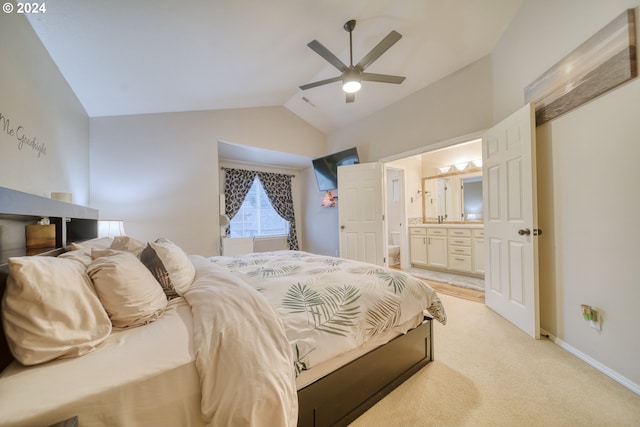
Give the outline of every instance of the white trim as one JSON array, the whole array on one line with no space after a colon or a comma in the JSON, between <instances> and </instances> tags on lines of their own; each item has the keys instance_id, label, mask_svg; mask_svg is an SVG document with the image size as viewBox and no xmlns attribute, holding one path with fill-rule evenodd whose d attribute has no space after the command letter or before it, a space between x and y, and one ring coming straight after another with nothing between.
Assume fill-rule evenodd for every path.
<instances>
[{"instance_id":1,"label":"white trim","mask_svg":"<svg viewBox=\"0 0 640 427\"><path fill-rule=\"evenodd\" d=\"M548 336L549 340L556 344L573 355L577 357L596 369L622 385L634 392L640 395L640 386L627 378L621 375L577 349L565 342L542 329L541 330L541 334Z\"/></svg>"}]
</instances>

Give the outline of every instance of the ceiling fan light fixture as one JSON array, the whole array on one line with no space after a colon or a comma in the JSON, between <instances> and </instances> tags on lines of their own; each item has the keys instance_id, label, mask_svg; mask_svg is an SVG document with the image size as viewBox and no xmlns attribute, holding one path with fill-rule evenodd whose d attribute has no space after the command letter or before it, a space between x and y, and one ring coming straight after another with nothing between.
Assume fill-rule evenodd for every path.
<instances>
[{"instance_id":1,"label":"ceiling fan light fixture","mask_svg":"<svg viewBox=\"0 0 640 427\"><path fill-rule=\"evenodd\" d=\"M359 74L356 70L350 69L344 73L343 80L343 91L347 93L354 93L358 92L361 88L361 79Z\"/></svg>"},{"instance_id":2,"label":"ceiling fan light fixture","mask_svg":"<svg viewBox=\"0 0 640 427\"><path fill-rule=\"evenodd\" d=\"M349 93L354 93L358 92L361 88L361 82L357 80L353 80L347 81L346 79L343 84L343 88L344 92Z\"/></svg>"},{"instance_id":3,"label":"ceiling fan light fixture","mask_svg":"<svg viewBox=\"0 0 640 427\"><path fill-rule=\"evenodd\" d=\"M396 31L392 31L370 51L355 65L353 63L353 51L352 34L356 24L356 20L350 20L343 27L349 34L349 65L347 65L317 40L313 40L306 45L310 48L341 72L341 75L299 86L300 89L305 90L332 83L342 80L343 84L343 91L347 94L345 99L346 103L354 102L355 98L354 94L360 90L362 80L373 82L377 82L399 84L405 80L405 77L384 74L366 73L365 70L369 65L375 61L403 36Z\"/></svg>"}]
</instances>

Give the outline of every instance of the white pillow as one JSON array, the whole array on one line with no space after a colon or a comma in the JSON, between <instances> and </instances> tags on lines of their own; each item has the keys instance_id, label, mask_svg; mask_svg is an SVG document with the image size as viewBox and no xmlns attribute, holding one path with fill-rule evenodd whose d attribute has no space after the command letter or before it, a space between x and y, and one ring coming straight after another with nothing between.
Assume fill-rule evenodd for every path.
<instances>
[{"instance_id":1,"label":"white pillow","mask_svg":"<svg viewBox=\"0 0 640 427\"><path fill-rule=\"evenodd\" d=\"M140 258L161 285L165 293L169 299L183 295L189 288L195 277L195 268L184 251L174 243L165 238L160 238L153 242L149 242L147 246L143 251Z\"/></svg>"},{"instance_id":2,"label":"white pillow","mask_svg":"<svg viewBox=\"0 0 640 427\"><path fill-rule=\"evenodd\" d=\"M112 249L130 252L139 257L142 252L146 246L146 243L135 239L128 236L115 236L112 243L109 248Z\"/></svg>"},{"instance_id":3,"label":"white pillow","mask_svg":"<svg viewBox=\"0 0 640 427\"><path fill-rule=\"evenodd\" d=\"M129 252L110 250L94 250L91 255L96 259L87 267L87 272L93 283L99 298L107 312L114 327L122 328L139 326L156 320L163 312L167 304L167 298L156 280L150 272L135 255Z\"/></svg>"},{"instance_id":4,"label":"white pillow","mask_svg":"<svg viewBox=\"0 0 640 427\"><path fill-rule=\"evenodd\" d=\"M4 328L8 344L15 358L24 365L32 365L45 362L61 357L73 357L82 355L91 351L109 335L112 329L111 323L93 288L91 281L85 273L85 266L76 260L44 256L9 258L9 276L2 304Z\"/></svg>"}]
</instances>

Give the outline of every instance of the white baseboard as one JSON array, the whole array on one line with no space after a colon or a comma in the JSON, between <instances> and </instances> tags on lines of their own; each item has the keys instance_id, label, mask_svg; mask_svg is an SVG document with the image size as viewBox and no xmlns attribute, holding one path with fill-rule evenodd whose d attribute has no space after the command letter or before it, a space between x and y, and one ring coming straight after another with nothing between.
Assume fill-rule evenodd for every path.
<instances>
[{"instance_id":1,"label":"white baseboard","mask_svg":"<svg viewBox=\"0 0 640 427\"><path fill-rule=\"evenodd\" d=\"M612 370L606 366L580 351L567 343L556 337L546 331L541 329L541 333L548 337L551 341L596 369L632 391L640 395L640 385L637 384L625 377Z\"/></svg>"}]
</instances>

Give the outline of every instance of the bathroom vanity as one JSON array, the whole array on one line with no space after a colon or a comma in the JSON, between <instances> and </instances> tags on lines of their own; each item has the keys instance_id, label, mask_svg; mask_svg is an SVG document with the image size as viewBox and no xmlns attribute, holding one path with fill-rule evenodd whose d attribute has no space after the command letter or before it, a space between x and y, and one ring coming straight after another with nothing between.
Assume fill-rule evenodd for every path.
<instances>
[{"instance_id":1,"label":"bathroom vanity","mask_svg":"<svg viewBox=\"0 0 640 427\"><path fill-rule=\"evenodd\" d=\"M484 278L484 258L483 254L484 240L484 227L482 223L428 223L409 226L410 263L416 267L425 268Z\"/></svg>"}]
</instances>

